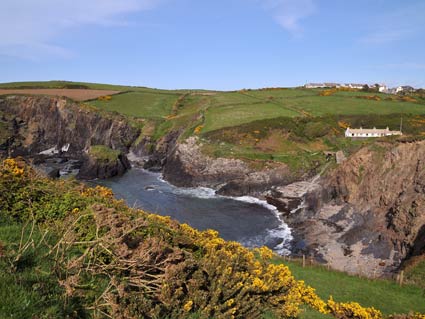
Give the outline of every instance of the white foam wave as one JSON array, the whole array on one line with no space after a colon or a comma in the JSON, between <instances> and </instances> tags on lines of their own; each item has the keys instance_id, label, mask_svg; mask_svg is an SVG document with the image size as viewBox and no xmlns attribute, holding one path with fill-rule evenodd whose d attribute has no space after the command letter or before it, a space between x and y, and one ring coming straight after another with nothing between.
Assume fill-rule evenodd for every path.
<instances>
[{"instance_id":1,"label":"white foam wave","mask_svg":"<svg viewBox=\"0 0 425 319\"><path fill-rule=\"evenodd\" d=\"M258 198L250 196L241 196L239 197L228 197L235 200L245 202L259 205L264 207L271 211L272 211L278 214L277 208L274 206L268 203L266 202L268 201L258 199Z\"/></svg>"},{"instance_id":2,"label":"white foam wave","mask_svg":"<svg viewBox=\"0 0 425 319\"><path fill-rule=\"evenodd\" d=\"M188 196L206 199L217 198L221 196L217 195L214 189L203 187L197 187L195 188L176 188L174 189L174 193L182 195L186 195Z\"/></svg>"},{"instance_id":3,"label":"white foam wave","mask_svg":"<svg viewBox=\"0 0 425 319\"><path fill-rule=\"evenodd\" d=\"M269 236L273 238L277 238L281 239L281 242L273 247L273 250L280 255L289 255L290 253L290 246L291 242L293 239L293 237L291 233L291 229L289 227L286 223L282 222L280 226L277 228L270 230L268 230Z\"/></svg>"},{"instance_id":4,"label":"white foam wave","mask_svg":"<svg viewBox=\"0 0 425 319\"><path fill-rule=\"evenodd\" d=\"M268 235L269 239L278 239L280 240L279 244L275 245L272 249L277 253L281 255L286 255L290 254L290 244L293 239L292 235L291 230L287 224L282 220L280 212L278 211L276 207L268 203L264 200L259 199L251 196L243 196L239 197L235 197L234 199L240 201L251 203L263 206L269 210L274 213L280 224L277 228L271 229L268 230Z\"/></svg>"}]
</instances>

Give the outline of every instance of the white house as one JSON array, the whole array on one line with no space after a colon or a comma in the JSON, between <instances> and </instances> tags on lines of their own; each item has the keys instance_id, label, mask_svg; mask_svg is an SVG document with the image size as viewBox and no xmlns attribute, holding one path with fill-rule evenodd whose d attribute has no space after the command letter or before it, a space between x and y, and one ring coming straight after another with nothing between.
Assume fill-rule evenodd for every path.
<instances>
[{"instance_id":1,"label":"white house","mask_svg":"<svg viewBox=\"0 0 425 319\"><path fill-rule=\"evenodd\" d=\"M324 88L327 86L323 83L307 83L309 84L305 84L304 87L307 88L311 89L314 88Z\"/></svg>"},{"instance_id":2,"label":"white house","mask_svg":"<svg viewBox=\"0 0 425 319\"><path fill-rule=\"evenodd\" d=\"M356 138L380 137L396 135L402 135L402 131L390 131L388 127L385 129L376 129L375 127L372 129L363 129L362 127L359 129L353 129L349 127L348 127L345 132L345 137Z\"/></svg>"},{"instance_id":3,"label":"white house","mask_svg":"<svg viewBox=\"0 0 425 319\"><path fill-rule=\"evenodd\" d=\"M384 93L388 93L388 87L384 84L379 85L379 89L378 87L379 92Z\"/></svg>"},{"instance_id":4,"label":"white house","mask_svg":"<svg viewBox=\"0 0 425 319\"><path fill-rule=\"evenodd\" d=\"M396 93L405 92L413 92L416 90L413 87L409 86L399 86L398 88L397 86Z\"/></svg>"},{"instance_id":5,"label":"white house","mask_svg":"<svg viewBox=\"0 0 425 319\"><path fill-rule=\"evenodd\" d=\"M365 84L359 84L352 83L348 84L349 86L349 88L356 89L361 89L363 88Z\"/></svg>"}]
</instances>

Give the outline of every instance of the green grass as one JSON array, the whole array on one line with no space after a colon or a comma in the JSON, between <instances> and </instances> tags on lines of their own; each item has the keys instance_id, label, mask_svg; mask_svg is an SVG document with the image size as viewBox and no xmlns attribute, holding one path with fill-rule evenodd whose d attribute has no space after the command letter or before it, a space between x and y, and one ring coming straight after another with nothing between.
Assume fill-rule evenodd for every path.
<instances>
[{"instance_id":1,"label":"green grass","mask_svg":"<svg viewBox=\"0 0 425 319\"><path fill-rule=\"evenodd\" d=\"M215 106L208 108L206 114L205 127L203 132L211 131L226 127L236 126L258 120L265 119L270 119L283 116L290 116L295 117L297 113L284 107L270 103L264 103L256 101L256 102L249 104L241 104L237 105L231 104L223 106Z\"/></svg>"},{"instance_id":2,"label":"green grass","mask_svg":"<svg viewBox=\"0 0 425 319\"><path fill-rule=\"evenodd\" d=\"M50 259L44 257L48 249L46 245L39 245L43 233L37 226L32 237L34 241L35 245L30 247L27 251L23 252L21 258L13 263L13 268L11 265L19 250L19 245L22 241L24 245L29 239L31 225L25 226L21 224L3 222L0 223L0 243L3 248L0 254L0 318L7 318L27 319L38 318L64 318L70 315L76 315L80 312L78 302L69 300L69 304L65 304L62 297L64 293L63 289L58 285L56 277L54 273L54 264ZM48 242L51 237L49 234L44 238ZM10 259L8 257L9 253L14 258ZM22 232L24 235L21 242L21 237Z\"/></svg>"},{"instance_id":3,"label":"green grass","mask_svg":"<svg viewBox=\"0 0 425 319\"><path fill-rule=\"evenodd\" d=\"M338 96L330 96L326 97L318 96L314 96L304 100L300 103L298 103L293 107L301 108L315 116L318 116L328 114L344 114L348 115L361 114L387 114L403 112L417 114L423 114L425 111L425 105L416 103L391 101L373 101L348 97Z\"/></svg>"},{"instance_id":4,"label":"green grass","mask_svg":"<svg viewBox=\"0 0 425 319\"><path fill-rule=\"evenodd\" d=\"M105 111L114 111L125 115L144 118L161 118L170 114L174 104L181 94L143 92L130 92L112 96L111 101L103 101L95 100L88 103Z\"/></svg>"},{"instance_id":5,"label":"green grass","mask_svg":"<svg viewBox=\"0 0 425 319\"><path fill-rule=\"evenodd\" d=\"M178 89L174 90L162 89L151 88L142 86L132 86L112 84L95 83L85 82L62 81L58 81L36 81L18 82L14 82L0 83L0 88L5 89L30 89L45 88L43 89L52 88L56 89L69 88L82 88L102 90L112 90L126 92L130 91L131 92L160 93L170 93L174 94L195 93L205 93L214 92L209 90L195 89Z\"/></svg>"},{"instance_id":6,"label":"green grass","mask_svg":"<svg viewBox=\"0 0 425 319\"><path fill-rule=\"evenodd\" d=\"M280 260L277 262L287 264L295 278L299 280L303 280L309 285L315 288L317 293L322 299L327 300L328 296L333 296L334 300L341 302L345 302L354 301L359 302L362 306L373 307L380 310L387 315L397 313L407 313L410 311L425 312L425 299L424 290L417 286L407 285L401 287L393 281L387 280L371 280L348 275L344 273L335 271L329 271L325 268L320 266L308 266L304 268L297 262L284 262ZM316 317L304 316L304 318L316 318ZM327 318L318 316L317 318Z\"/></svg>"},{"instance_id":7,"label":"green grass","mask_svg":"<svg viewBox=\"0 0 425 319\"><path fill-rule=\"evenodd\" d=\"M105 90L130 91L148 92L157 93L161 93L184 92L188 90L173 91L175 90L168 90L154 89L145 87L137 86L130 86L110 84L92 83L84 82L62 81L28 81L26 82L18 82L0 83L0 88L13 88L17 89L22 88L62 88L83 88Z\"/></svg>"},{"instance_id":8,"label":"green grass","mask_svg":"<svg viewBox=\"0 0 425 319\"><path fill-rule=\"evenodd\" d=\"M425 114L425 105L422 101L416 102L392 101L385 100L388 95L378 93L374 94L362 92L338 92L331 96L320 96L318 90L295 89L282 89L278 90L264 90L221 93L211 96L211 104L206 113L204 133L226 127L236 126L254 121L273 118L282 116L293 117L305 116L342 115L381 115L397 113ZM369 95L376 95L383 99L380 101L369 100L357 97L371 96Z\"/></svg>"},{"instance_id":9,"label":"green grass","mask_svg":"<svg viewBox=\"0 0 425 319\"><path fill-rule=\"evenodd\" d=\"M267 91L251 91L246 94L265 99L272 97L275 102L294 109L306 111L313 116L319 116L327 114L343 114L347 115L362 114L387 114L404 112L416 114L423 114L425 110L425 105L422 103L417 103L397 101L388 101L384 99L392 96L380 93L352 92L338 92L330 96L320 96L318 90L292 89L287 90ZM359 98L356 97L372 96L373 95L379 96L382 100L376 101Z\"/></svg>"},{"instance_id":10,"label":"green grass","mask_svg":"<svg viewBox=\"0 0 425 319\"><path fill-rule=\"evenodd\" d=\"M405 281L408 283L412 283L418 285L424 289L425 292L425 255L421 255L423 256L416 256L409 260L404 270L405 272Z\"/></svg>"},{"instance_id":11,"label":"green grass","mask_svg":"<svg viewBox=\"0 0 425 319\"><path fill-rule=\"evenodd\" d=\"M89 154L95 158L99 160L100 160L108 162L115 162L120 154L120 150L114 150L106 146L102 145L94 145L90 147Z\"/></svg>"}]
</instances>

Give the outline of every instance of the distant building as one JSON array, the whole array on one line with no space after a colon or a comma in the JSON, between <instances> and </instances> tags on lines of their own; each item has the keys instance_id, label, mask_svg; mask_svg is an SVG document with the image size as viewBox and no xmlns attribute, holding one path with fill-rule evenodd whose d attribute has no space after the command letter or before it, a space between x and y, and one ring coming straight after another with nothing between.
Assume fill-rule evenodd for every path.
<instances>
[{"instance_id":1,"label":"distant building","mask_svg":"<svg viewBox=\"0 0 425 319\"><path fill-rule=\"evenodd\" d=\"M389 94L397 94L397 88L389 88L387 92Z\"/></svg>"},{"instance_id":2,"label":"distant building","mask_svg":"<svg viewBox=\"0 0 425 319\"><path fill-rule=\"evenodd\" d=\"M337 88L341 87L341 85L337 83L324 83L325 87L332 88Z\"/></svg>"},{"instance_id":3,"label":"distant building","mask_svg":"<svg viewBox=\"0 0 425 319\"><path fill-rule=\"evenodd\" d=\"M324 88L326 87L324 83L307 83L309 84L305 84L304 87L307 88L311 89L314 88Z\"/></svg>"},{"instance_id":4,"label":"distant building","mask_svg":"<svg viewBox=\"0 0 425 319\"><path fill-rule=\"evenodd\" d=\"M402 135L402 131L390 131L388 127L385 129L376 129L375 127L372 129L362 129L364 128L357 129L353 129L349 127L348 127L345 132L345 137L356 138L380 137L396 135Z\"/></svg>"},{"instance_id":5,"label":"distant building","mask_svg":"<svg viewBox=\"0 0 425 319\"><path fill-rule=\"evenodd\" d=\"M348 87L354 89L361 89L366 85L364 84L359 84L352 83L348 84Z\"/></svg>"},{"instance_id":6,"label":"distant building","mask_svg":"<svg viewBox=\"0 0 425 319\"><path fill-rule=\"evenodd\" d=\"M396 93L410 93L415 91L415 89L413 87L409 86L399 86L398 88L397 86Z\"/></svg>"},{"instance_id":7,"label":"distant building","mask_svg":"<svg viewBox=\"0 0 425 319\"><path fill-rule=\"evenodd\" d=\"M381 84L380 86L379 84L378 90L379 92L384 93L388 93L388 88L385 84Z\"/></svg>"}]
</instances>

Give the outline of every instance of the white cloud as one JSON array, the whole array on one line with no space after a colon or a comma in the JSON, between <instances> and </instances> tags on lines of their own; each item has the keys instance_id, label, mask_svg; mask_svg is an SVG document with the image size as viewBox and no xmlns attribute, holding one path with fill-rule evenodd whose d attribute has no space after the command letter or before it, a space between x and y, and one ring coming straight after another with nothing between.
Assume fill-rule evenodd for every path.
<instances>
[{"instance_id":1,"label":"white cloud","mask_svg":"<svg viewBox=\"0 0 425 319\"><path fill-rule=\"evenodd\" d=\"M302 27L300 21L306 18L311 15L316 11L316 7L313 0L259 0L265 7L269 12L271 12L277 22L285 29L295 35L299 35L302 31Z\"/></svg>"},{"instance_id":2,"label":"white cloud","mask_svg":"<svg viewBox=\"0 0 425 319\"><path fill-rule=\"evenodd\" d=\"M6 55L31 59L37 59L47 55L53 56L68 57L72 55L70 51L54 44L54 40L64 32L76 27L87 25L126 25L124 16L130 13L150 9L161 0L0 0L0 6L0 47L0 55Z\"/></svg>"}]
</instances>

